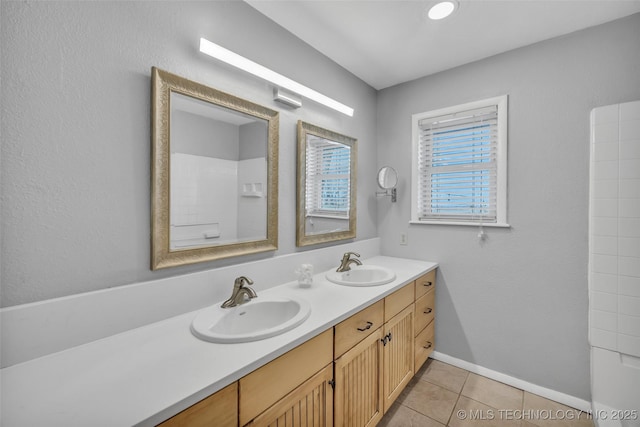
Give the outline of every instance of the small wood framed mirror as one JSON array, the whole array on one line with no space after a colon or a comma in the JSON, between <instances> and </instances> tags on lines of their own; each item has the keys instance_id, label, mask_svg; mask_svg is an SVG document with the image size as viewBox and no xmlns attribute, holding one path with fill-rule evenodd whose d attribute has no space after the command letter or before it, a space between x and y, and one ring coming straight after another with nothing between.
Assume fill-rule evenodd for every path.
<instances>
[{"instance_id":1,"label":"small wood framed mirror","mask_svg":"<svg viewBox=\"0 0 640 427\"><path fill-rule=\"evenodd\" d=\"M357 139L298 120L297 202L296 246L303 246L346 239L355 238L356 234L356 175Z\"/></svg>"}]
</instances>

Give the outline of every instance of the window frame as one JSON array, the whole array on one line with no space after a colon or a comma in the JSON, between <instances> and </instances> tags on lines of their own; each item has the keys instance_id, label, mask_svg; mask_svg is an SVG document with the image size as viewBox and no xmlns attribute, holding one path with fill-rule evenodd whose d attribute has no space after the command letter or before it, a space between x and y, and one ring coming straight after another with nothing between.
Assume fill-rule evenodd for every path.
<instances>
[{"instance_id":1,"label":"window frame","mask_svg":"<svg viewBox=\"0 0 640 427\"><path fill-rule=\"evenodd\" d=\"M486 99L415 114L412 115L412 153L411 206L411 224L463 225L468 226L511 227L507 221L507 159L508 129L508 95L503 95ZM471 214L469 220L461 221L427 219L422 221L419 217L420 178L419 161L420 139L420 121L437 117L459 113L493 106L497 107L496 170L496 222L484 222L482 218L474 219Z\"/></svg>"},{"instance_id":2,"label":"window frame","mask_svg":"<svg viewBox=\"0 0 640 427\"><path fill-rule=\"evenodd\" d=\"M307 163L305 184L308 190L310 186L318 187L311 192L317 194L320 196L312 197L314 207L309 208L309 197L305 204L306 208L305 217L315 217L336 218L341 219L348 218L350 210L350 190L351 164L350 160L351 152L351 146L335 141L325 142L323 146L321 142L315 141L310 144L317 142L319 146L314 148L315 152L313 163L317 165L321 173L325 167L324 158L324 151L330 149L347 150L348 156L346 157L346 173L338 174L314 173ZM346 205L344 209L333 209L322 207L324 201L331 200L322 196L324 182L327 180L346 180L346 185L343 189L346 193ZM324 138L318 137L319 140L329 141ZM340 159L340 161L344 161L345 159Z\"/></svg>"}]
</instances>

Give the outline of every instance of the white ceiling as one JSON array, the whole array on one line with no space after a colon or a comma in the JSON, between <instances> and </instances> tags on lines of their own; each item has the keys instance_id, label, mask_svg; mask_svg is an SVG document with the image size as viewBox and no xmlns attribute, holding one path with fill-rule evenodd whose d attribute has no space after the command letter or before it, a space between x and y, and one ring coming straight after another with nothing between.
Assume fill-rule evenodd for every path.
<instances>
[{"instance_id":1,"label":"white ceiling","mask_svg":"<svg viewBox=\"0 0 640 427\"><path fill-rule=\"evenodd\" d=\"M426 16L426 11L436 0L245 0L248 4L375 88L381 89L527 45L640 12L640 0L460 0L458 10L449 17L439 21L431 21Z\"/></svg>"}]
</instances>

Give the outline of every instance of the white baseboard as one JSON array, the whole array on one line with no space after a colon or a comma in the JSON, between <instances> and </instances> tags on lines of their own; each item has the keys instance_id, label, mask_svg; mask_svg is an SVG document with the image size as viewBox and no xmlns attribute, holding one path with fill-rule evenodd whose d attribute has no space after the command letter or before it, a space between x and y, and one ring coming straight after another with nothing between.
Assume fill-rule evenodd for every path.
<instances>
[{"instance_id":1,"label":"white baseboard","mask_svg":"<svg viewBox=\"0 0 640 427\"><path fill-rule=\"evenodd\" d=\"M586 412L591 413L591 403L583 399L537 385L484 367L435 351L431 355L432 358L466 370L523 390L546 398L570 407Z\"/></svg>"}]
</instances>

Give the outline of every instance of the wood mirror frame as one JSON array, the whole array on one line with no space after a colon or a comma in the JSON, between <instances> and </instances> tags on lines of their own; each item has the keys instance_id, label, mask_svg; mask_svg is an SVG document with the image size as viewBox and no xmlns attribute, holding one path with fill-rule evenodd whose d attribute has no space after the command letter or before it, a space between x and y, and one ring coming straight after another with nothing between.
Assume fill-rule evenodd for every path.
<instances>
[{"instance_id":1,"label":"wood mirror frame","mask_svg":"<svg viewBox=\"0 0 640 427\"><path fill-rule=\"evenodd\" d=\"M297 127L298 138L297 181L296 246L304 246L347 239L356 238L356 195L357 183L356 179L357 139L337 133L299 120ZM339 144L349 148L349 182L348 207L343 218L337 217L331 214L325 215L321 212L315 214L309 213L310 209L307 205L308 196L307 165L310 160L308 143L311 138L322 139L332 144ZM315 216L319 219L323 218L336 221L343 220L344 226L334 227L330 225L325 225L323 230L315 231L308 230L308 218Z\"/></svg>"},{"instance_id":2,"label":"wood mirror frame","mask_svg":"<svg viewBox=\"0 0 640 427\"><path fill-rule=\"evenodd\" d=\"M278 240L278 163L279 113L273 110L153 67L152 72L152 143L151 180L151 270L209 261L267 251L277 250ZM232 113L246 115L266 122L267 132L264 150L266 154L266 184L263 189L266 194L266 210L265 214L266 232L264 238L249 240L238 239L232 242L172 249L170 240L171 214L171 137L171 93L184 95ZM225 199L219 203L228 203Z\"/></svg>"}]
</instances>

